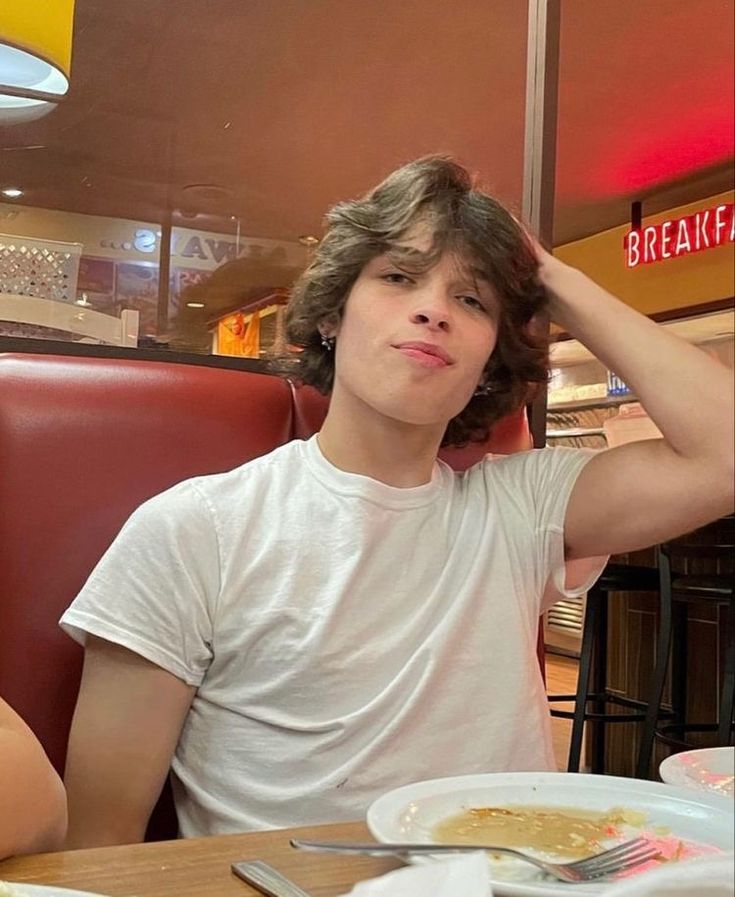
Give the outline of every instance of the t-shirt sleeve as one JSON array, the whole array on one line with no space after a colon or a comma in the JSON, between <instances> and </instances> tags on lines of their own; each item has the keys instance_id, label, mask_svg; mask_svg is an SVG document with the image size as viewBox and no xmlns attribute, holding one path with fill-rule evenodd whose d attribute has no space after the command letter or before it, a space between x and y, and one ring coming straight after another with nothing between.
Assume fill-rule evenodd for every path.
<instances>
[{"instance_id":1,"label":"t-shirt sleeve","mask_svg":"<svg viewBox=\"0 0 735 897\"><path fill-rule=\"evenodd\" d=\"M564 523L568 504L573 488L582 469L597 454L596 450L557 447L534 450L505 457L502 475L506 487L513 492L514 504L526 509L534 530L535 578L537 594L541 595L540 612L544 611L562 598L582 595L593 585L607 563L608 556L594 557L564 561Z\"/></svg>"},{"instance_id":2,"label":"t-shirt sleeve","mask_svg":"<svg viewBox=\"0 0 735 897\"><path fill-rule=\"evenodd\" d=\"M219 586L219 555L216 531L208 506L191 481L187 481L147 501L134 512L97 565L79 594L60 619L61 628L83 645L89 633L125 647L167 670L190 685L199 686L212 658L212 623Z\"/></svg>"}]
</instances>

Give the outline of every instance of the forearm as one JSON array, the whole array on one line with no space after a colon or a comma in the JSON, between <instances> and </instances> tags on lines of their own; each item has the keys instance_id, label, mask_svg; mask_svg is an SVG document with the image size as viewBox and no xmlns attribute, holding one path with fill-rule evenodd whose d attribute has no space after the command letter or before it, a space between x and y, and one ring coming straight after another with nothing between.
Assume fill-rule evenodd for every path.
<instances>
[{"instance_id":1,"label":"forearm","mask_svg":"<svg viewBox=\"0 0 735 897\"><path fill-rule=\"evenodd\" d=\"M672 450L682 457L720 464L731 471L733 450L733 373L699 349L687 343L622 303L579 271L553 260L541 264L540 277L550 294L550 312L552 319L585 345L593 354L625 381L639 398Z\"/></svg>"}]
</instances>

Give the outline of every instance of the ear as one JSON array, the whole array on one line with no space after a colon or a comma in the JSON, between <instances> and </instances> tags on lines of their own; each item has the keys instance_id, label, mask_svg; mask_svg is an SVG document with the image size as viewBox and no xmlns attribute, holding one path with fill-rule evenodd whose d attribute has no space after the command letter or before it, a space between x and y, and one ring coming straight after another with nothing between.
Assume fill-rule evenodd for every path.
<instances>
[{"instance_id":1,"label":"ear","mask_svg":"<svg viewBox=\"0 0 735 897\"><path fill-rule=\"evenodd\" d=\"M336 337L339 331L340 320L338 316L334 315L330 315L330 316L321 320L318 325L318 330L321 336L330 339Z\"/></svg>"}]
</instances>

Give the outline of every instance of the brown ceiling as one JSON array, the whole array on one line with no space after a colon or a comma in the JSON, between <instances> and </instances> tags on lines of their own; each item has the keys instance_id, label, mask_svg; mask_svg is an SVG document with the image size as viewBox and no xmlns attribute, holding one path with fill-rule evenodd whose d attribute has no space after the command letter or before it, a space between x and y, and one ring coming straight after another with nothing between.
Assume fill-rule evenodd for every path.
<instances>
[{"instance_id":1,"label":"brown ceiling","mask_svg":"<svg viewBox=\"0 0 735 897\"><path fill-rule=\"evenodd\" d=\"M243 235L290 240L319 230L324 209L339 199L358 194L403 161L430 152L449 152L480 173L485 185L518 209L521 196L527 4L524 0L130 0L77 0L70 96L57 111L33 123L0 127L0 186L17 185L26 191L21 203L148 221L176 221L223 231L232 214L240 219ZM644 198L649 212L732 187L733 127L733 0L563 0L555 241L561 243L626 221L631 198ZM190 185L217 185L222 190L183 190Z\"/></svg>"}]
</instances>

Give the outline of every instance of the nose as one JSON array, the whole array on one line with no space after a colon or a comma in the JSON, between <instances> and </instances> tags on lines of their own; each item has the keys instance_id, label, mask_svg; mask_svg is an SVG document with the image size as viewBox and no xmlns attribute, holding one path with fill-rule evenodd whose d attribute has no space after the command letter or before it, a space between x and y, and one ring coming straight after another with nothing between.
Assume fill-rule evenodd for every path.
<instances>
[{"instance_id":1,"label":"nose","mask_svg":"<svg viewBox=\"0 0 735 897\"><path fill-rule=\"evenodd\" d=\"M410 319L412 323L424 326L431 331L449 331L451 318L450 309L447 299L437 290L427 290L422 293L411 312Z\"/></svg>"}]
</instances>

